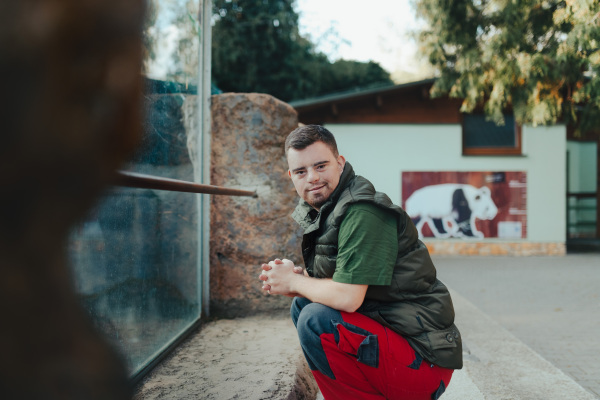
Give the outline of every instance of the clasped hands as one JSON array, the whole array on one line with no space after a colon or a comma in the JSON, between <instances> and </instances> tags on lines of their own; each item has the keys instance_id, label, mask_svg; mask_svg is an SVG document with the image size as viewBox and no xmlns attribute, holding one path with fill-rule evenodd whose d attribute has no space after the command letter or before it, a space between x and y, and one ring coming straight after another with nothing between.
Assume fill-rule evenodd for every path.
<instances>
[{"instance_id":1,"label":"clasped hands","mask_svg":"<svg viewBox=\"0 0 600 400\"><path fill-rule=\"evenodd\" d=\"M298 295L293 289L294 280L303 275L303 268L299 266L295 266L292 261L285 259L277 259L261 265L262 271L258 278L263 284L262 289L266 291L270 294L278 294L290 297L294 297Z\"/></svg>"}]
</instances>

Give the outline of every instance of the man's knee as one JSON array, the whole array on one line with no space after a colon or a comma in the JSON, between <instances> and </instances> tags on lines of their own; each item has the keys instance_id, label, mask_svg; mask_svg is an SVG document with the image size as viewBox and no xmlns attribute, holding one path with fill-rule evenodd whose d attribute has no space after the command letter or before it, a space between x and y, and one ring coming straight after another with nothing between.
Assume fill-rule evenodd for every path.
<instances>
[{"instance_id":1,"label":"man's knee","mask_svg":"<svg viewBox=\"0 0 600 400\"><path fill-rule=\"evenodd\" d=\"M297 318L295 322L301 347L311 370L313 371L317 370L332 379L336 379L335 378L323 347L322 338L322 334L332 334L336 330L333 321L341 319L340 312L318 303L306 302L300 299L294 301L295 305L300 310Z\"/></svg>"},{"instance_id":2,"label":"man's knee","mask_svg":"<svg viewBox=\"0 0 600 400\"><path fill-rule=\"evenodd\" d=\"M304 308L306 306L311 303L311 301L303 297L295 297L292 302L290 309L290 315L293 322L295 326L297 326L297 322L300 315L300 314Z\"/></svg>"},{"instance_id":3,"label":"man's knee","mask_svg":"<svg viewBox=\"0 0 600 400\"><path fill-rule=\"evenodd\" d=\"M331 308L318 303L309 303L303 307L296 324L301 343L312 340L319 340L320 336L325 333L334 333L335 329L334 324L331 322L341 320L341 316L340 312Z\"/></svg>"}]
</instances>

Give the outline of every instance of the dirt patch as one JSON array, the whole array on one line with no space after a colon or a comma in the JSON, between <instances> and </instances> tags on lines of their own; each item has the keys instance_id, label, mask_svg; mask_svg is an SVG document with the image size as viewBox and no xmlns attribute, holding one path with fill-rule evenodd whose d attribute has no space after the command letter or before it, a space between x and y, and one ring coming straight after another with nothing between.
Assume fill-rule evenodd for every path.
<instances>
[{"instance_id":1,"label":"dirt patch","mask_svg":"<svg viewBox=\"0 0 600 400\"><path fill-rule=\"evenodd\" d=\"M295 329L289 317L279 314L275 316L262 315L238 319L213 321L205 324L200 331L187 340L179 347L147 377L142 381L136 391L135 399L249 399L315 399L317 392L317 386L302 355Z\"/></svg>"}]
</instances>

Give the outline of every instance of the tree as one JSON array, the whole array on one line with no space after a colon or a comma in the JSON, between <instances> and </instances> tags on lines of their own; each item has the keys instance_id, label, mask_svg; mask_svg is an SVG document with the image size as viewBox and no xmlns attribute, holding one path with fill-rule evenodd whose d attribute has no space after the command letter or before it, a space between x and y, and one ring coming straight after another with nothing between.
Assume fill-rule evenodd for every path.
<instances>
[{"instance_id":1,"label":"tree","mask_svg":"<svg viewBox=\"0 0 600 400\"><path fill-rule=\"evenodd\" d=\"M365 63L341 61L332 64L324 54L317 52L311 42L300 36L298 28L298 16L293 7L293 0L215 0L213 4L213 18L215 22L212 31L212 75L218 87L224 91L259 92L271 94L285 101L309 97L373 83L392 84L389 74L376 63Z\"/></svg>"},{"instance_id":2,"label":"tree","mask_svg":"<svg viewBox=\"0 0 600 400\"><path fill-rule=\"evenodd\" d=\"M187 1L175 9L175 16L174 23L178 27L177 44L176 50L172 54L172 65L169 71L168 77L177 82L183 83L186 87L192 85L198 85L199 49L201 38L201 28L200 23L197 18L199 14L199 2L195 1Z\"/></svg>"},{"instance_id":3,"label":"tree","mask_svg":"<svg viewBox=\"0 0 600 400\"><path fill-rule=\"evenodd\" d=\"M392 83L388 72L381 67L378 63L372 61L368 62L361 62L341 59L336 61L332 64L326 64L325 69L327 73L327 81L324 85L328 92L341 91L351 89L355 87L359 87L363 88L371 85L390 84Z\"/></svg>"},{"instance_id":4,"label":"tree","mask_svg":"<svg viewBox=\"0 0 600 400\"><path fill-rule=\"evenodd\" d=\"M560 120L577 124L582 132L600 125L600 2L594 0L416 0L417 10L430 26L420 33L420 41L431 62L439 71L440 75L431 91L434 96L447 95L464 99L461 110L468 113L482 106L488 116L497 123L503 123L502 112L511 106L519 123L552 124Z\"/></svg>"},{"instance_id":5,"label":"tree","mask_svg":"<svg viewBox=\"0 0 600 400\"><path fill-rule=\"evenodd\" d=\"M201 39L200 24L198 20L199 6L198 1L178 0L148 0L143 36L144 52L144 74L152 77L170 82L176 82L181 84L185 87L194 87L198 85L199 45Z\"/></svg>"}]
</instances>

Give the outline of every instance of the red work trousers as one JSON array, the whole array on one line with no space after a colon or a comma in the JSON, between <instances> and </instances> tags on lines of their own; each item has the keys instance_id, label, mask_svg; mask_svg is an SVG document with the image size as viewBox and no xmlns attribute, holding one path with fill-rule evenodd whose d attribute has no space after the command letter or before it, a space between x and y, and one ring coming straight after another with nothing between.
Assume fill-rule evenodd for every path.
<instances>
[{"instance_id":1,"label":"red work trousers","mask_svg":"<svg viewBox=\"0 0 600 400\"><path fill-rule=\"evenodd\" d=\"M296 297L292 305L291 312L292 319L297 329L302 349L323 396L326 400L373 399L436 400L441 396L450 381L453 370L440 367L429 363L416 353L403 337L362 314L341 312L318 303L313 303L306 299Z\"/></svg>"}]
</instances>

